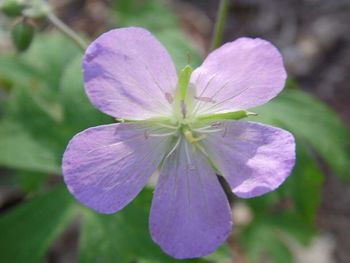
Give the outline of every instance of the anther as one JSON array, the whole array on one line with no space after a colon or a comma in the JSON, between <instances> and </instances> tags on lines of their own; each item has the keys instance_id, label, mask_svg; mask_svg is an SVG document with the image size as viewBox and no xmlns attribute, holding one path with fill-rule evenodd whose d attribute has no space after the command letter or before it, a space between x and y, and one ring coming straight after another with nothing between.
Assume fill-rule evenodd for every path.
<instances>
[{"instance_id":1,"label":"anther","mask_svg":"<svg viewBox=\"0 0 350 263\"><path fill-rule=\"evenodd\" d=\"M172 104L173 100L173 98L171 94L167 92L165 93L165 97L169 104Z\"/></svg>"},{"instance_id":2,"label":"anther","mask_svg":"<svg viewBox=\"0 0 350 263\"><path fill-rule=\"evenodd\" d=\"M187 110L186 111L186 106L184 100L181 100L181 107L183 118L186 118Z\"/></svg>"},{"instance_id":3,"label":"anther","mask_svg":"<svg viewBox=\"0 0 350 263\"><path fill-rule=\"evenodd\" d=\"M195 96L194 98L200 101L207 102L215 103L216 101L215 102L212 98L208 97L204 97L200 96L200 97Z\"/></svg>"}]
</instances>

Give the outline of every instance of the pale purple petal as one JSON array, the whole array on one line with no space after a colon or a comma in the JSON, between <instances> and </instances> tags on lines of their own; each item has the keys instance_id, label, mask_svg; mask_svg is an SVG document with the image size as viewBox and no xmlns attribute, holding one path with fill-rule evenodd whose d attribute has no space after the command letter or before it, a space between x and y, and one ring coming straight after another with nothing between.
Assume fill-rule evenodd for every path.
<instances>
[{"instance_id":1,"label":"pale purple petal","mask_svg":"<svg viewBox=\"0 0 350 263\"><path fill-rule=\"evenodd\" d=\"M177 81L177 76L176 71L170 56L160 42L144 29L133 27L112 30L98 37L88 48L85 55L83 63L84 77L86 91L92 103L100 110L116 118L134 119L142 119L155 117L169 113L171 109L170 104L172 97L175 92Z\"/></svg>"},{"instance_id":2,"label":"pale purple petal","mask_svg":"<svg viewBox=\"0 0 350 263\"><path fill-rule=\"evenodd\" d=\"M131 201L142 189L150 176L154 172L164 156L166 150L169 146L167 137L153 137L145 136L147 130L134 124L111 124L88 129L76 135L70 142L64 154L63 161L63 176L69 190L80 202L97 211L103 213L113 213L121 209Z\"/></svg>"},{"instance_id":3,"label":"pale purple petal","mask_svg":"<svg viewBox=\"0 0 350 263\"><path fill-rule=\"evenodd\" d=\"M251 122L231 121L224 124L224 128L222 132L214 134L208 134L207 138L203 141L205 147L211 159L230 185L234 193L238 196L244 198L248 198L258 196L274 190L280 186L290 174L295 162L295 143L293 135L286 131L281 129L257 123Z\"/></svg>"},{"instance_id":4,"label":"pale purple petal","mask_svg":"<svg viewBox=\"0 0 350 263\"><path fill-rule=\"evenodd\" d=\"M175 258L194 258L203 256L212 252L221 244L225 241L231 231L232 225L229 203L225 194L217 178L215 173L204 156L197 151L196 153L192 152L190 145L187 145L188 149L188 158L185 149L185 142L183 141L175 152L165 161L161 171L160 176L153 199L150 218L150 230L154 241L159 244L164 251Z\"/></svg>"},{"instance_id":5,"label":"pale purple petal","mask_svg":"<svg viewBox=\"0 0 350 263\"><path fill-rule=\"evenodd\" d=\"M201 66L194 71L191 78L191 82L196 88L196 95L198 99L198 112L202 114L231 111L251 108L265 103L277 95L283 89L286 77L286 73L284 67L282 58L278 50L270 42L260 39L244 38L240 38L235 41L226 44L209 54Z\"/></svg>"}]
</instances>

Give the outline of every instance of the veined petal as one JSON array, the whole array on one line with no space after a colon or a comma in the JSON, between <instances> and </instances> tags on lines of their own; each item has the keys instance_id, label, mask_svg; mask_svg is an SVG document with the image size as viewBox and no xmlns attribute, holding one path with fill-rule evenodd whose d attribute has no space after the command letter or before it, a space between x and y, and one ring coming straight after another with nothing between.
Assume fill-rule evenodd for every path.
<instances>
[{"instance_id":1,"label":"veined petal","mask_svg":"<svg viewBox=\"0 0 350 263\"><path fill-rule=\"evenodd\" d=\"M219 112L236 111L244 109L248 109L265 103L277 95L283 89L286 77L286 73L284 67L282 58L278 50L270 42L260 39L244 38L240 38L235 41L226 44L209 54L201 66L192 73L191 82L196 88L197 104L196 111L200 114L205 114Z\"/></svg>"},{"instance_id":2,"label":"veined petal","mask_svg":"<svg viewBox=\"0 0 350 263\"><path fill-rule=\"evenodd\" d=\"M244 198L248 198L258 196L274 190L281 185L290 174L295 162L295 143L293 135L284 130L266 125L250 122L231 121L224 123L225 129L219 133L208 134L203 144L211 159L230 185L234 193L238 196Z\"/></svg>"},{"instance_id":3,"label":"veined petal","mask_svg":"<svg viewBox=\"0 0 350 263\"><path fill-rule=\"evenodd\" d=\"M132 27L112 30L98 37L87 49L84 59L83 64L85 87L87 93L92 103L100 110L114 117L137 120L166 115L171 111L170 103L171 97L175 92L177 81L177 77L176 70L170 56L162 44L147 31L141 28Z\"/></svg>"},{"instance_id":4,"label":"veined petal","mask_svg":"<svg viewBox=\"0 0 350 263\"><path fill-rule=\"evenodd\" d=\"M90 128L76 135L70 142L64 154L63 161L63 176L69 190L80 202L93 209L99 212L108 214L116 212L121 209L131 201L142 189L163 158L169 144L167 137L153 137L145 136L146 129L135 124L112 124Z\"/></svg>"},{"instance_id":5,"label":"veined petal","mask_svg":"<svg viewBox=\"0 0 350 263\"><path fill-rule=\"evenodd\" d=\"M150 229L154 241L160 245L162 249L170 255L176 258L194 258L203 256L212 252L221 244L225 241L231 231L232 225L230 209L227 198L219 182L215 173L204 156L200 153L193 152L192 147L183 139L176 151L168 158L164 162L154 196L152 204L150 219Z\"/></svg>"}]
</instances>

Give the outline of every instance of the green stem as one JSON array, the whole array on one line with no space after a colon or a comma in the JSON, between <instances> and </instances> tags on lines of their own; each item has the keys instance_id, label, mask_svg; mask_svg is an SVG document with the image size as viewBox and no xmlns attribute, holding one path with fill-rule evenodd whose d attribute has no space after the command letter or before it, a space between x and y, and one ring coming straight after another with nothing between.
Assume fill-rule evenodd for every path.
<instances>
[{"instance_id":1,"label":"green stem","mask_svg":"<svg viewBox=\"0 0 350 263\"><path fill-rule=\"evenodd\" d=\"M57 17L54 13L50 11L47 15L48 18L51 22L54 25L63 33L76 43L79 48L84 52L86 50L87 46L86 42L75 32L67 25Z\"/></svg>"},{"instance_id":2,"label":"green stem","mask_svg":"<svg viewBox=\"0 0 350 263\"><path fill-rule=\"evenodd\" d=\"M217 48L221 45L223 38L224 29L227 16L228 12L229 2L229 0L221 0L220 3L217 15L216 24L215 22L215 27L211 44L210 51L211 51Z\"/></svg>"}]
</instances>

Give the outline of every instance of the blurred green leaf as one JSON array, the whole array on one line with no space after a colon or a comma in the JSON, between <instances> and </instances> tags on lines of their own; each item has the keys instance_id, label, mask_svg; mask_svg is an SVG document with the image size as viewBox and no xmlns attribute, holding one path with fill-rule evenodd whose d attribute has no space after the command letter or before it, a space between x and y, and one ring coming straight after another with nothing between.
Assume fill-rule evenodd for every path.
<instances>
[{"instance_id":1,"label":"blurred green leaf","mask_svg":"<svg viewBox=\"0 0 350 263\"><path fill-rule=\"evenodd\" d=\"M106 215L98 214L89 210L85 210L82 226L79 262L83 263L98 262L102 262L106 263L111 262L132 262L142 260L141 262L157 262L161 263L178 261L166 255L151 239L148 228L148 219L149 209L151 202L152 194L149 189L145 189L134 201L121 211L113 215ZM197 260L183 260L182 262L200 262Z\"/></svg>"},{"instance_id":2,"label":"blurred green leaf","mask_svg":"<svg viewBox=\"0 0 350 263\"><path fill-rule=\"evenodd\" d=\"M35 194L41 191L43 191L45 184L50 176L46 173L34 172L27 171L25 170L17 170L12 173L12 180L20 189L20 190L26 194L31 195Z\"/></svg>"},{"instance_id":3,"label":"blurred green leaf","mask_svg":"<svg viewBox=\"0 0 350 263\"><path fill-rule=\"evenodd\" d=\"M113 7L115 11L115 16L117 25L121 27L132 26L138 26L146 28L149 30L154 32L168 29L176 25L176 17L164 1L160 0L150 0L146 1L134 0L113 0Z\"/></svg>"},{"instance_id":4,"label":"blurred green leaf","mask_svg":"<svg viewBox=\"0 0 350 263\"><path fill-rule=\"evenodd\" d=\"M28 49L30 45L31 44L35 34L35 30L34 26L24 21L21 21L16 24L13 28L11 33L12 39L13 42L16 48L19 52L22 52Z\"/></svg>"},{"instance_id":5,"label":"blurred green leaf","mask_svg":"<svg viewBox=\"0 0 350 263\"><path fill-rule=\"evenodd\" d=\"M306 147L301 147L301 142L299 147L297 144L297 158L296 165L292 174L287 181L285 186L283 186L287 193L286 194L291 197L295 205L295 208L298 213L303 218L302 220L312 226L314 225L315 217L321 201L321 197L324 178L321 171L312 155L308 152Z\"/></svg>"},{"instance_id":6,"label":"blurred green leaf","mask_svg":"<svg viewBox=\"0 0 350 263\"><path fill-rule=\"evenodd\" d=\"M51 95L57 95L53 92L57 92L60 86L60 81L64 71L65 71L67 65L81 53L77 46L63 35L58 33L50 33L44 34L38 36L29 50L24 55L21 60L38 73L40 77L40 81L45 82L47 88L42 92L47 91Z\"/></svg>"},{"instance_id":7,"label":"blurred green leaf","mask_svg":"<svg viewBox=\"0 0 350 263\"><path fill-rule=\"evenodd\" d=\"M226 242L218 248L215 252L203 258L204 259L209 261L210 262L220 263L223 262L228 262L232 261L232 256L229 245Z\"/></svg>"},{"instance_id":8,"label":"blurred green leaf","mask_svg":"<svg viewBox=\"0 0 350 263\"><path fill-rule=\"evenodd\" d=\"M292 132L300 142L308 143L319 152L336 174L343 178L350 179L350 134L336 113L319 100L303 91L297 90L286 90L275 99L263 106L252 110L260 115L252 119L260 121L285 128Z\"/></svg>"},{"instance_id":9,"label":"blurred green leaf","mask_svg":"<svg viewBox=\"0 0 350 263\"><path fill-rule=\"evenodd\" d=\"M12 17L20 16L24 7L23 5L23 1L19 0L2 0L0 3L0 11L7 15L7 16Z\"/></svg>"},{"instance_id":10,"label":"blurred green leaf","mask_svg":"<svg viewBox=\"0 0 350 263\"><path fill-rule=\"evenodd\" d=\"M41 261L50 245L61 233L67 226L78 210L74 206L74 201L64 187L59 187L42 196L39 196L23 204L16 207L4 214L0 218L0 256L1 262L25 263L36 263Z\"/></svg>"},{"instance_id":11,"label":"blurred green leaf","mask_svg":"<svg viewBox=\"0 0 350 263\"><path fill-rule=\"evenodd\" d=\"M0 165L6 166L11 168L26 169L34 171L47 172L60 173L60 167L55 152L47 146L43 145L40 141L35 139L31 134L26 131L24 127L15 122L11 122L10 120L2 121L0 123Z\"/></svg>"},{"instance_id":12,"label":"blurred green leaf","mask_svg":"<svg viewBox=\"0 0 350 263\"><path fill-rule=\"evenodd\" d=\"M250 224L241 232L239 237L239 241L241 245L244 249L246 255L250 262L261 262L262 259L270 258L273 262L278 263L282 262L285 263L293 263L293 256L286 243L283 233L277 228L270 224L270 222L264 218L262 219L257 219Z\"/></svg>"},{"instance_id":13,"label":"blurred green leaf","mask_svg":"<svg viewBox=\"0 0 350 263\"><path fill-rule=\"evenodd\" d=\"M69 139L78 132L89 127L109 122L112 119L97 111L89 102L83 90L82 73L80 67L81 55L75 54L75 48L70 48L69 40L50 34L44 37L38 37L28 52L22 58L5 56L4 60L0 60L0 76L10 81L12 86L6 102L3 108L3 118L0 122L0 164L12 168L27 169L31 171L48 172L59 174L62 155ZM64 46L68 50L62 55L55 51Z\"/></svg>"},{"instance_id":14,"label":"blurred green leaf","mask_svg":"<svg viewBox=\"0 0 350 263\"><path fill-rule=\"evenodd\" d=\"M177 19L170 7L168 6L166 1L156 0L145 1L135 0L119 0L114 2L116 22L117 27L139 26L145 28L154 34L167 49L171 55L178 70L180 70L188 64L188 57L191 57L191 61L190 65L194 68L200 64L201 60L199 52L186 36L179 26Z\"/></svg>"},{"instance_id":15,"label":"blurred green leaf","mask_svg":"<svg viewBox=\"0 0 350 263\"><path fill-rule=\"evenodd\" d=\"M316 233L315 227L309 225L308 222L305 222L303 217L297 212L293 211L289 211L287 212L266 214L264 218L261 219L268 222L268 226L272 229L277 229L282 232L292 237L297 241L306 246L309 245Z\"/></svg>"}]
</instances>

